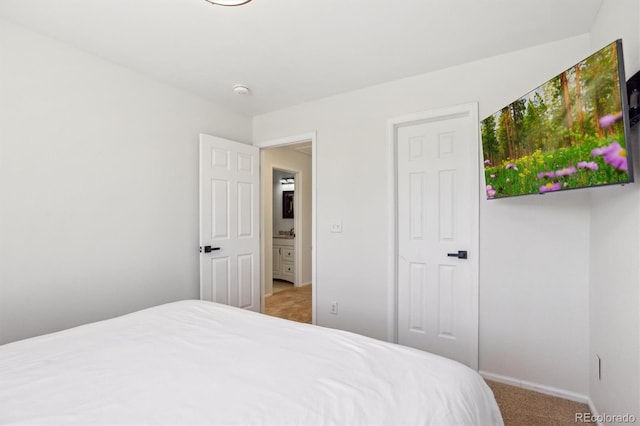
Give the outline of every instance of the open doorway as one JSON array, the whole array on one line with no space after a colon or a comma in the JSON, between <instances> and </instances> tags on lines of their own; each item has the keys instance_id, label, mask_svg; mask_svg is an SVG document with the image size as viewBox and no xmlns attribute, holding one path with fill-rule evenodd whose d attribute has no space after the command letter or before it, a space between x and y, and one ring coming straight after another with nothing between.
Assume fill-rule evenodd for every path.
<instances>
[{"instance_id":1,"label":"open doorway","mask_svg":"<svg viewBox=\"0 0 640 426\"><path fill-rule=\"evenodd\" d=\"M287 144L278 141L257 144L261 149L262 257L262 312L268 314L302 322L315 323L315 303L316 284L314 280L315 264L313 249L315 239L314 194L314 180L315 164L313 156L315 135L297 139L292 137Z\"/></svg>"},{"instance_id":2,"label":"open doorway","mask_svg":"<svg viewBox=\"0 0 640 426\"><path fill-rule=\"evenodd\" d=\"M295 201L296 197L296 172L291 170L282 170L273 168L272 179L272 233L273 237L272 244L272 288L270 292L266 282L265 296L275 295L283 291L294 289L302 285L300 273L302 266L297 260L295 255L296 229ZM300 166L305 168L306 158L302 158ZM297 197L301 196L301 188L297 192ZM310 321L310 306L309 302L308 316ZM298 209L298 219L301 213Z\"/></svg>"}]
</instances>

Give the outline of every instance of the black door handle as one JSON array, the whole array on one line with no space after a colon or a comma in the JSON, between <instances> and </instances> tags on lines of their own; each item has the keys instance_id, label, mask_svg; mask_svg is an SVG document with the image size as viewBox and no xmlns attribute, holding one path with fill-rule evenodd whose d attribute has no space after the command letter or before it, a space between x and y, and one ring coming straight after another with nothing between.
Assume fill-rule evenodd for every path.
<instances>
[{"instance_id":1,"label":"black door handle","mask_svg":"<svg viewBox=\"0 0 640 426\"><path fill-rule=\"evenodd\" d=\"M220 247L203 246L205 247L200 247L200 252L209 253L213 251L221 250L220 249Z\"/></svg>"},{"instance_id":2,"label":"black door handle","mask_svg":"<svg viewBox=\"0 0 640 426\"><path fill-rule=\"evenodd\" d=\"M467 251L460 250L456 253L448 253L447 256L450 257L456 257L460 259L467 259Z\"/></svg>"}]
</instances>

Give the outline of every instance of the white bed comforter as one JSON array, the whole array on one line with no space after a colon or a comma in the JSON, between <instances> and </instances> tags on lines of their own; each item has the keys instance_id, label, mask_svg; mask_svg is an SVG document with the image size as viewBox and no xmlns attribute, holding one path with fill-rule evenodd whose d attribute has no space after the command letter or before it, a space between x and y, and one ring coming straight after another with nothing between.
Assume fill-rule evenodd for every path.
<instances>
[{"instance_id":1,"label":"white bed comforter","mask_svg":"<svg viewBox=\"0 0 640 426\"><path fill-rule=\"evenodd\" d=\"M402 425L486 425L503 424L492 392L477 373L458 363L432 354L350 333L270 317L210 302L184 301L155 307L117 318L0 346L0 424L33 424L82 425L149 424L195 425L216 424L256 425L379 424Z\"/></svg>"}]
</instances>

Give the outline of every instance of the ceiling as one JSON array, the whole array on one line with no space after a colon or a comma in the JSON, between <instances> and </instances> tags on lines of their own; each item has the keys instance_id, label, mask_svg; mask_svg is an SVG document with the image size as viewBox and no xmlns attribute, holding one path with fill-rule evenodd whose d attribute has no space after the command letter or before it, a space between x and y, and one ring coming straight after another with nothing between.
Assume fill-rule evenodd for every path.
<instances>
[{"instance_id":1,"label":"ceiling","mask_svg":"<svg viewBox=\"0 0 640 426\"><path fill-rule=\"evenodd\" d=\"M72 45L85 51L215 102L245 116L254 116L309 101L368 86L449 67L463 63L589 32L603 0L257 0L240 7L213 6L204 0L0 0L0 17ZM240 83L250 86L250 95L237 96L231 88Z\"/></svg>"}]
</instances>

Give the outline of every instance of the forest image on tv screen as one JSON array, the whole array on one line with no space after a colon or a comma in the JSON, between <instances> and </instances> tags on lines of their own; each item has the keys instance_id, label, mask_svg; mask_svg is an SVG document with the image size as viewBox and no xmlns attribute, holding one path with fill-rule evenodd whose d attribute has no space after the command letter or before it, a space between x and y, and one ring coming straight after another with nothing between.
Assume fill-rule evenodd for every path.
<instances>
[{"instance_id":1,"label":"forest image on tv screen","mask_svg":"<svg viewBox=\"0 0 640 426\"><path fill-rule=\"evenodd\" d=\"M486 194L488 199L528 194L544 193L569 189L629 182L630 178L627 157L622 104L618 66L618 44L614 42L480 122L486 183Z\"/></svg>"}]
</instances>

